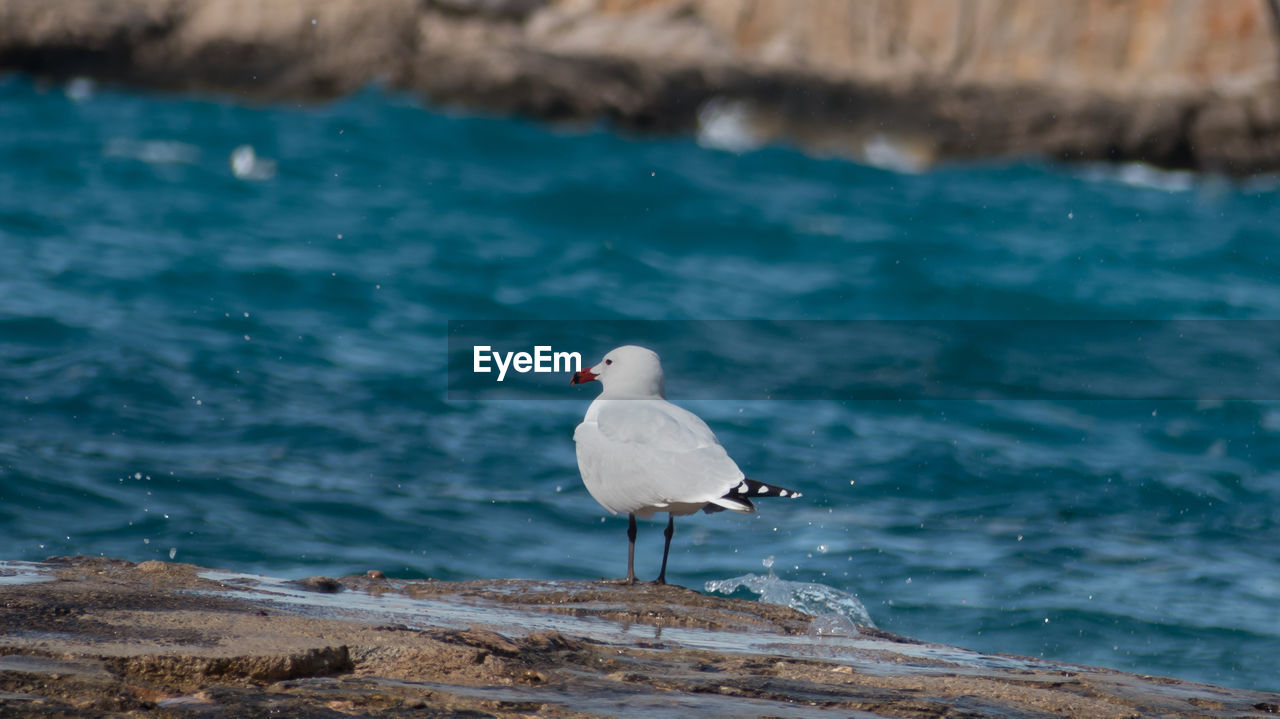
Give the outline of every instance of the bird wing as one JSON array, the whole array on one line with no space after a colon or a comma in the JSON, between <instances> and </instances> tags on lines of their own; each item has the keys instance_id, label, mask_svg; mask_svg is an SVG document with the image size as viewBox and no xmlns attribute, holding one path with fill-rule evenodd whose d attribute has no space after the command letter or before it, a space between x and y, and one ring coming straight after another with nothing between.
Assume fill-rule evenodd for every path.
<instances>
[{"instance_id":1,"label":"bird wing","mask_svg":"<svg viewBox=\"0 0 1280 719\"><path fill-rule=\"evenodd\" d=\"M694 414L664 400L611 400L597 399L575 432L579 465L585 484L594 498L610 511L645 514L675 504L704 504L720 497L741 481L744 475L720 444L708 426Z\"/></svg>"}]
</instances>

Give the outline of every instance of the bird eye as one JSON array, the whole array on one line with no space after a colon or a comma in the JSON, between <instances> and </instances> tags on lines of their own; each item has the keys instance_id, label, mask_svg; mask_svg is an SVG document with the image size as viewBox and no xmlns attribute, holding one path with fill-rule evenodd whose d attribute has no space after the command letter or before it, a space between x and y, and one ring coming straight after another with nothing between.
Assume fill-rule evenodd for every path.
<instances>
[{"instance_id":1,"label":"bird eye","mask_svg":"<svg viewBox=\"0 0 1280 719\"><path fill-rule=\"evenodd\" d=\"M612 360L610 359L606 359L605 362L606 365L610 365L612 364Z\"/></svg>"}]
</instances>

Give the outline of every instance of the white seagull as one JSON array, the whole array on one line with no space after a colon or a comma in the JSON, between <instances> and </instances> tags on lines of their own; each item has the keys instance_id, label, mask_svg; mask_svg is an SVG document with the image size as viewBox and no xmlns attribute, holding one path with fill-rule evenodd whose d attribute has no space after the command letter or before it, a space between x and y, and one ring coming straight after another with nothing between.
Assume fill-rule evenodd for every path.
<instances>
[{"instance_id":1,"label":"white seagull","mask_svg":"<svg viewBox=\"0 0 1280 719\"><path fill-rule=\"evenodd\" d=\"M755 512L752 497L800 497L801 493L746 478L706 424L694 414L665 400L664 376L658 355L650 349L628 345L609 351L598 365L575 372L571 385L598 380L604 387L574 432L580 473L590 494L609 512L629 514L627 584L635 584L634 561L637 516L648 518L659 512L669 513L661 568L656 584L664 584L670 543L674 532L674 516L728 510L745 513Z\"/></svg>"}]
</instances>

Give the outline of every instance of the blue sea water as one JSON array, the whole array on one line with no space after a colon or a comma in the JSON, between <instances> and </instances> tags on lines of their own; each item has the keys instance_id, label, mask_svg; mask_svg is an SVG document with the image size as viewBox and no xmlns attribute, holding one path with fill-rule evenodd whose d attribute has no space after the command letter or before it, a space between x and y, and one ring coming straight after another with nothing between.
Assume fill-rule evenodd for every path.
<instances>
[{"instance_id":1,"label":"blue sea water","mask_svg":"<svg viewBox=\"0 0 1280 719\"><path fill-rule=\"evenodd\" d=\"M450 399L446 363L450 319L577 322L588 363L627 338L610 336L614 320L1079 319L1280 319L1280 206L1268 181L1239 185L1134 167L1056 167L1030 162L946 167L917 175L811 156L779 146L738 154L701 147L694 138L633 138L602 127L558 128L443 109L375 89L326 106L260 105L101 88L44 86L13 76L0 83L0 558L32 560L73 553L176 561L291 577L381 570L400 577L618 577L625 567L625 519L607 515L580 485L571 436L595 389L565 386L564 399L504 400ZM705 417L748 475L804 491L803 500L764 502L758 515L695 516L678 522L668 577L685 586L761 571L858 594L878 626L922 639L1249 688L1280 690L1280 408L1274 400L1041 399L756 400L703 398L684 402ZM662 344L674 400L682 377L713 371L746 386L759 383L750 343ZM655 576L663 538L659 521L641 523L637 571ZM767 351L801 361L836 346L772 342ZM1097 367L1100 378L1125 380L1123 367ZM1258 373L1274 372L1273 356L1254 356Z\"/></svg>"}]
</instances>

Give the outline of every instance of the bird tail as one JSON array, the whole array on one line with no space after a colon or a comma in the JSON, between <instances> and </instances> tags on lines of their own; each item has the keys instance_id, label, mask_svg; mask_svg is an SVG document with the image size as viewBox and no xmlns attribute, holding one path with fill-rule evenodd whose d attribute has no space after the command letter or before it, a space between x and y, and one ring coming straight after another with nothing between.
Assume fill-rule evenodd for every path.
<instances>
[{"instance_id":1,"label":"bird tail","mask_svg":"<svg viewBox=\"0 0 1280 719\"><path fill-rule=\"evenodd\" d=\"M797 498L803 496L800 492L757 481L749 478L744 479L721 497L712 500L703 511L710 512L720 511L726 509L733 511L748 513L754 512L755 508L751 498L772 497Z\"/></svg>"}]
</instances>

